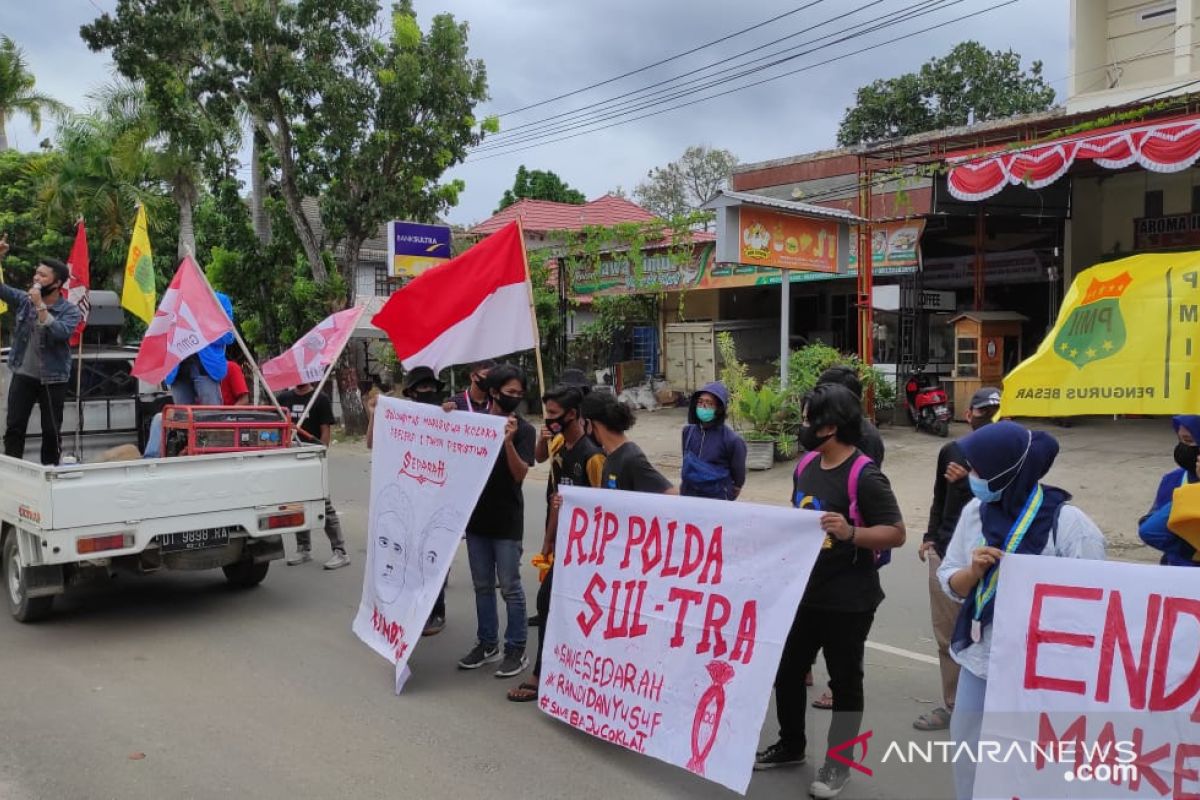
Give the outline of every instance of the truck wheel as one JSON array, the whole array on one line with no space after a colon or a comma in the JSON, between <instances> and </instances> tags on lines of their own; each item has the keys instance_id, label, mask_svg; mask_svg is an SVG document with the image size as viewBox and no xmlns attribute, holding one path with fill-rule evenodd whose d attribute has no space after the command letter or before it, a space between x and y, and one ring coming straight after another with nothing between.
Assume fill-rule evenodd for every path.
<instances>
[{"instance_id":1,"label":"truck wheel","mask_svg":"<svg viewBox=\"0 0 1200 800\"><path fill-rule=\"evenodd\" d=\"M2 565L10 612L15 619L23 623L30 623L44 618L50 614L53 604L54 596L27 597L22 575L22 563L17 542L17 533L11 530L5 539L1 557Z\"/></svg>"},{"instance_id":2,"label":"truck wheel","mask_svg":"<svg viewBox=\"0 0 1200 800\"><path fill-rule=\"evenodd\" d=\"M226 566L222 568L228 582L233 586L239 588L250 588L256 586L264 580L268 572L270 562L266 561L258 563L248 560L242 560Z\"/></svg>"}]
</instances>

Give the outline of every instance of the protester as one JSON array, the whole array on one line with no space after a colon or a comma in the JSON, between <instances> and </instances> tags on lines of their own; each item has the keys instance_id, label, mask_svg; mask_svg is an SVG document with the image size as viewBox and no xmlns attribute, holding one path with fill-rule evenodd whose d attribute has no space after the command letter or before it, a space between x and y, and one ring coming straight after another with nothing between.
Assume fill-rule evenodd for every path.
<instances>
[{"instance_id":1,"label":"protester","mask_svg":"<svg viewBox=\"0 0 1200 800\"><path fill-rule=\"evenodd\" d=\"M503 445L467 526L466 536L470 569L475 590L478 626L476 646L457 663L461 669L476 669L490 663L501 662L495 673L496 678L514 677L526 669L529 663L525 653L527 634L526 600L519 572L522 551L524 512L522 483L534 459L536 432L517 412L527 390L526 374L516 366L506 364L489 369L487 380L491 396L491 414L508 417ZM499 648L499 626L496 593L497 581L505 603L507 615L503 655Z\"/></svg>"},{"instance_id":2,"label":"protester","mask_svg":"<svg viewBox=\"0 0 1200 800\"><path fill-rule=\"evenodd\" d=\"M937 578L937 572L958 522L962 510L972 497L968 477L967 461L957 442L949 442L941 448L938 456L932 504L930 509L928 526L918 553L920 560L928 563L928 583L932 624L938 651L944 704L919 717L913 724L914 728L924 731L944 730L949 727L956 694L959 668L950 654L950 641L959 609L943 592ZM985 386L974 393L965 418L972 430L977 430L992 421L999 408L1001 397L1000 389Z\"/></svg>"},{"instance_id":3,"label":"protester","mask_svg":"<svg viewBox=\"0 0 1200 800\"><path fill-rule=\"evenodd\" d=\"M550 434L548 447L551 467L547 488L547 516L541 554L542 558L552 562L554 556L559 504L555 502L560 485L601 486L605 457L599 447L586 436L580 409L585 395L581 386L560 385L543 396L545 430ZM537 651L532 672L533 680L524 682L507 694L508 700L515 702L529 702L537 699L545 638L545 622L548 618L553 578L553 563L540 584L536 598L537 622L539 628Z\"/></svg>"},{"instance_id":4,"label":"protester","mask_svg":"<svg viewBox=\"0 0 1200 800\"><path fill-rule=\"evenodd\" d=\"M226 349L236 341L232 332L227 332L201 350L187 357L167 375L164 381L169 386L175 405L194 405L217 406L222 404L221 384L227 373ZM214 293L230 321L235 318L232 303L228 296L220 292Z\"/></svg>"},{"instance_id":5,"label":"protester","mask_svg":"<svg viewBox=\"0 0 1200 800\"><path fill-rule=\"evenodd\" d=\"M226 375L219 385L222 397L222 404L227 406L248 405L250 401L250 392L241 365L230 359L226 360Z\"/></svg>"},{"instance_id":6,"label":"protester","mask_svg":"<svg viewBox=\"0 0 1200 800\"><path fill-rule=\"evenodd\" d=\"M485 359L470 365L470 384L463 392L457 392L443 403L446 411L456 410L483 413L490 413L491 397L489 390L488 377L490 370L497 366L493 359Z\"/></svg>"},{"instance_id":7,"label":"protester","mask_svg":"<svg viewBox=\"0 0 1200 800\"><path fill-rule=\"evenodd\" d=\"M591 386L582 370L575 368L564 370L558 385L562 387L573 387L579 389L581 397L585 396L591 391ZM535 450L535 461L540 464L546 461L550 456L549 444L554 435L543 425ZM546 511L549 515L549 506Z\"/></svg>"},{"instance_id":8,"label":"protester","mask_svg":"<svg viewBox=\"0 0 1200 800\"><path fill-rule=\"evenodd\" d=\"M12 374L9 388L4 450L7 456L23 459L29 420L35 403L39 409L41 424L41 464L57 465L61 457L61 432L66 391L72 368L69 341L82 317L80 309L66 299L63 288L71 276L67 265L55 259L41 258L35 270L31 287L25 292L0 282L0 299L9 304L15 313L15 321L8 362ZM9 250L6 235L0 238L0 261Z\"/></svg>"},{"instance_id":9,"label":"protester","mask_svg":"<svg viewBox=\"0 0 1200 800\"><path fill-rule=\"evenodd\" d=\"M336 421L331 400L325 392L318 392L314 397L315 385L306 382L291 390L280 393L277 397L279 404L290 413L293 424L299 423L302 415L311 402L312 406L300 427L300 440L306 443L317 443L330 447L332 426ZM325 522L324 529L332 548L332 557L322 565L327 570L334 570L350 565L350 559L347 553L338 514L330 499L325 498ZM297 553L287 560L287 565L298 565L311 561L311 534L307 530L296 534Z\"/></svg>"},{"instance_id":10,"label":"protester","mask_svg":"<svg viewBox=\"0 0 1200 800\"><path fill-rule=\"evenodd\" d=\"M779 740L756 755L756 769L802 764L805 760L805 674L823 649L832 687L834 713L829 726L828 743L830 749L858 736L864 709L863 668L865 645L877 608L884 596L876 567L876 551L898 547L905 542L905 530L900 511L886 476L856 447L862 436L862 412L859 398L840 384L821 384L805 397L800 441L806 450L821 454L808 463L799 465L793 480L792 502L796 507L821 511L820 526L827 533L783 651L776 681L776 703L780 729ZM848 781L848 767L827 756L809 790L815 798L837 797Z\"/></svg>"},{"instance_id":11,"label":"protester","mask_svg":"<svg viewBox=\"0 0 1200 800\"><path fill-rule=\"evenodd\" d=\"M681 436L682 460L680 493L684 495L729 500L735 500L743 488L746 478L746 446L744 440L725 423L730 393L720 381L709 383L692 395L689 407L688 422L683 428Z\"/></svg>"},{"instance_id":12,"label":"protester","mask_svg":"<svg viewBox=\"0 0 1200 800\"><path fill-rule=\"evenodd\" d=\"M1175 566L1200 566L1195 547L1168 529L1168 524L1173 508L1173 495L1176 488L1197 482L1200 469L1200 415L1182 415L1171 418L1178 441L1174 449L1174 458L1177 468L1167 473L1162 477L1153 503L1149 511L1139 522L1139 535L1145 543L1162 552L1160 564Z\"/></svg>"},{"instance_id":13,"label":"protester","mask_svg":"<svg viewBox=\"0 0 1200 800\"><path fill-rule=\"evenodd\" d=\"M1047 432L1033 432L1012 421L1000 421L973 432L958 442L971 470L967 479L975 498L965 506L937 575L943 591L961 606L954 629L950 653L961 668L950 729L952 740L974 747L979 739L987 680L997 579L1007 552L1075 558L1104 559L1105 551L1104 535L1082 511L1069 504L1070 494L1058 488L1039 483L1051 468L1060 446ZM975 765L970 759L959 758L953 763L957 798L973 797Z\"/></svg>"},{"instance_id":14,"label":"protester","mask_svg":"<svg viewBox=\"0 0 1200 800\"><path fill-rule=\"evenodd\" d=\"M593 436L606 455L603 470L603 488L654 493L678 494L678 490L660 473L652 466L641 449L626 437L626 433L636 422L635 414L630 406L620 401L610 393L590 393L581 403L581 412Z\"/></svg>"},{"instance_id":15,"label":"protester","mask_svg":"<svg viewBox=\"0 0 1200 800\"><path fill-rule=\"evenodd\" d=\"M857 372L854 368L846 365L836 365L826 369L818 378L817 385L841 385L850 390L862 403L863 388ZM862 437L858 444L859 449L874 461L877 467L882 468L885 452L885 447L878 429L870 419L864 416L862 420ZM812 707L823 710L829 710L833 708L832 692L827 690L817 699L812 702ZM805 678L806 686L814 685L812 676L810 672Z\"/></svg>"}]
</instances>

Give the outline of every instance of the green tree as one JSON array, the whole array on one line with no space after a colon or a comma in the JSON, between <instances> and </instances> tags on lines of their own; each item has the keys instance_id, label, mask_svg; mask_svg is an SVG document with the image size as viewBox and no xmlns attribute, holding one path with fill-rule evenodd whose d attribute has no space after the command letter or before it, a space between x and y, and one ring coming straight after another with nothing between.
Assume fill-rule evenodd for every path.
<instances>
[{"instance_id":1,"label":"green tree","mask_svg":"<svg viewBox=\"0 0 1200 800\"><path fill-rule=\"evenodd\" d=\"M738 162L737 156L727 150L699 145L687 147L681 158L662 167L651 169L646 180L634 188L634 196L638 203L662 219L674 219L693 214L728 186L732 173ZM710 223L705 219L701 225L706 231Z\"/></svg>"},{"instance_id":2,"label":"green tree","mask_svg":"<svg viewBox=\"0 0 1200 800\"><path fill-rule=\"evenodd\" d=\"M943 57L931 59L917 72L875 81L857 90L854 106L846 110L838 131L838 144L847 146L905 136L950 127L958 127L1020 114L1047 110L1054 104L1055 92L1042 76L1042 61L1033 61L1027 71L1022 69L1020 56L1012 51L989 51L978 42L968 41L959 44Z\"/></svg>"},{"instance_id":3,"label":"green tree","mask_svg":"<svg viewBox=\"0 0 1200 800\"><path fill-rule=\"evenodd\" d=\"M29 120L34 132L39 132L43 113L64 113L67 107L47 95L35 91L36 79L28 70L23 51L11 38L0 34L0 153L10 148L5 130L8 119L16 113L24 114Z\"/></svg>"},{"instance_id":4,"label":"green tree","mask_svg":"<svg viewBox=\"0 0 1200 800\"><path fill-rule=\"evenodd\" d=\"M586 204L586 196L581 192L572 188L553 171L529 170L522 164L517 171L512 188L505 191L496 210L497 213L522 199L531 199L552 201L577 205Z\"/></svg>"},{"instance_id":5,"label":"green tree","mask_svg":"<svg viewBox=\"0 0 1200 800\"><path fill-rule=\"evenodd\" d=\"M37 258L42 255L64 258L70 245L70 226L48 226L37 204L38 179L34 176L41 171L56 170L61 160L59 153L20 153L14 150L0 151L0 233L6 233L12 250L3 263L6 279L18 285L24 284L35 266Z\"/></svg>"}]
</instances>

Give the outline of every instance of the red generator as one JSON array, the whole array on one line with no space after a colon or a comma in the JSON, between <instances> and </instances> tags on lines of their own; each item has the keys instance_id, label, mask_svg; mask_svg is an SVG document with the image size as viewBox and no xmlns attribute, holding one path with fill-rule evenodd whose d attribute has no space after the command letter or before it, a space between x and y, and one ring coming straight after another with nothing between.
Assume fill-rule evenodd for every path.
<instances>
[{"instance_id":1,"label":"red generator","mask_svg":"<svg viewBox=\"0 0 1200 800\"><path fill-rule=\"evenodd\" d=\"M290 421L282 418L278 409L268 406L172 406L163 408L163 432L162 454L167 457L216 453L243 452L289 447L292 427Z\"/></svg>"}]
</instances>

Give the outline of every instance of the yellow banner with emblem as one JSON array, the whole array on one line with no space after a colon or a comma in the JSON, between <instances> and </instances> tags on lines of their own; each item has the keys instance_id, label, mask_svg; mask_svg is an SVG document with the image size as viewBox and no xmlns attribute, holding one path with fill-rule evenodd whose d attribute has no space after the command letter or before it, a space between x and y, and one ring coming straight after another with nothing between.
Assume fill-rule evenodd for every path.
<instances>
[{"instance_id":1,"label":"yellow banner with emblem","mask_svg":"<svg viewBox=\"0 0 1200 800\"><path fill-rule=\"evenodd\" d=\"M1200 251L1138 255L1088 268L1076 276L1063 302L1056 324L1033 356L1020 363L1004 380L1001 412L1004 416L1057 417L1098 414L1135 414L1162 415L1200 412Z\"/></svg>"}]
</instances>

